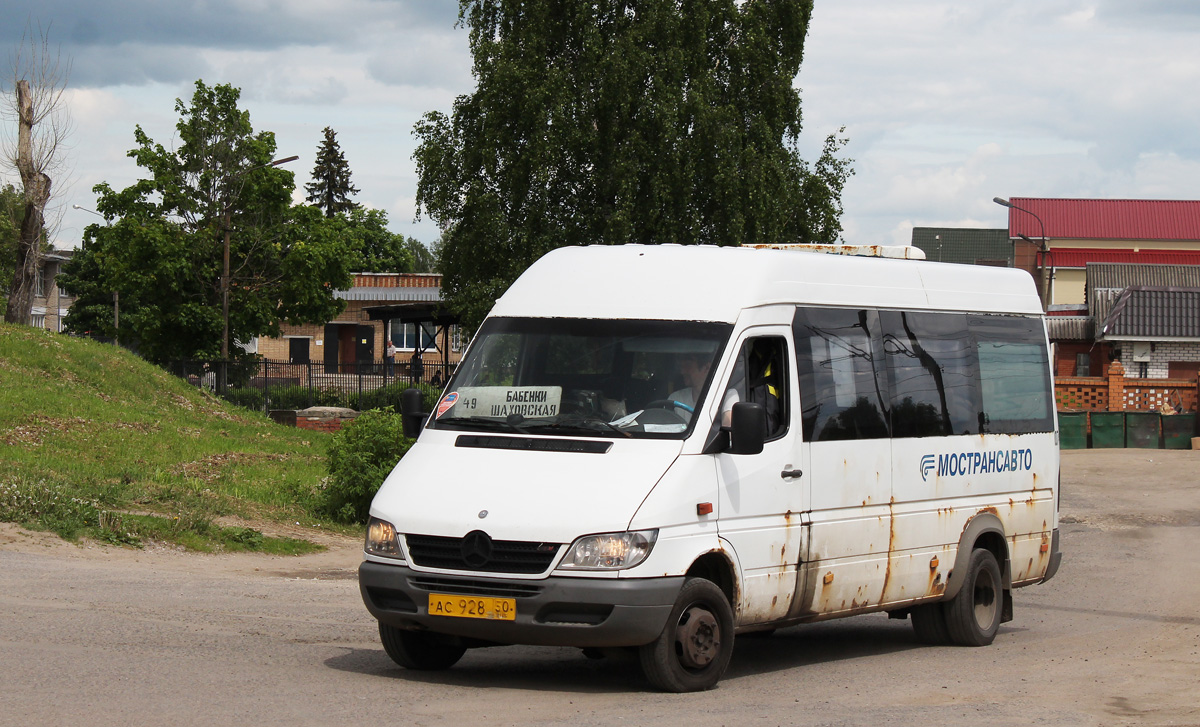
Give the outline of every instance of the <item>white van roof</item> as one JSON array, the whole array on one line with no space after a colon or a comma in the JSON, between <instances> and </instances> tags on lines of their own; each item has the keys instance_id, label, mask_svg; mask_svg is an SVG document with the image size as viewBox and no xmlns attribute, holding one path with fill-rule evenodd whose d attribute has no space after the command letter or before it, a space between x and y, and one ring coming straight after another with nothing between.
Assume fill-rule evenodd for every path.
<instances>
[{"instance_id":1,"label":"white van roof","mask_svg":"<svg viewBox=\"0 0 1200 727\"><path fill-rule=\"evenodd\" d=\"M1043 313L1031 276L1024 270L873 257L854 257L791 249L666 244L662 245L581 246L563 247L550 252L530 266L495 304L491 316L679 320L734 323L743 309L782 303L793 304L1035 314Z\"/></svg>"}]
</instances>

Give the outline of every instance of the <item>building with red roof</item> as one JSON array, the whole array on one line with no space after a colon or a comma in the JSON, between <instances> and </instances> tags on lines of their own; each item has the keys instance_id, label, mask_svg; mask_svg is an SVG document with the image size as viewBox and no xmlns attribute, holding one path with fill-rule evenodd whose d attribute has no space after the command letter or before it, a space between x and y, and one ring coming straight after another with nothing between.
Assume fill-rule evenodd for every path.
<instances>
[{"instance_id":1,"label":"building with red roof","mask_svg":"<svg viewBox=\"0 0 1200 727\"><path fill-rule=\"evenodd\" d=\"M1025 198L1016 197L1009 200L1008 237L1013 241L1015 264L1029 271L1044 291L1043 299L1049 305L1086 304L1086 267L1088 263L1131 263L1165 265L1200 265L1200 200L1120 200Z\"/></svg>"}]
</instances>

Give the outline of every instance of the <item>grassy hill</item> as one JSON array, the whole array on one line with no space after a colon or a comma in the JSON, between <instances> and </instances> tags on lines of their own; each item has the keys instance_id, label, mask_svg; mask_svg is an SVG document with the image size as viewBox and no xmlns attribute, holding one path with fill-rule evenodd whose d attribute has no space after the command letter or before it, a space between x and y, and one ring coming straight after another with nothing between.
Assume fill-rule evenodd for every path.
<instances>
[{"instance_id":1,"label":"grassy hill","mask_svg":"<svg viewBox=\"0 0 1200 727\"><path fill-rule=\"evenodd\" d=\"M329 435L277 425L264 416L234 407L117 347L0 322L0 520L56 532L69 540L82 536L115 543L138 544L148 540L173 542L195 550L261 550L284 553L304 552L318 548L306 540L263 536L271 523L332 528L312 515L325 471L324 458Z\"/></svg>"}]
</instances>

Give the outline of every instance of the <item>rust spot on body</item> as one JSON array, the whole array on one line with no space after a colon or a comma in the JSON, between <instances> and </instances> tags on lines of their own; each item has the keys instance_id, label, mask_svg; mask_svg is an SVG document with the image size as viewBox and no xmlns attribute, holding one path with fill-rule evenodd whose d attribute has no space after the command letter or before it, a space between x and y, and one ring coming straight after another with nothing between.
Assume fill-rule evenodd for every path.
<instances>
[{"instance_id":1,"label":"rust spot on body","mask_svg":"<svg viewBox=\"0 0 1200 727\"><path fill-rule=\"evenodd\" d=\"M892 561L893 554L895 550L895 544L896 534L894 509L895 497L893 496L889 501L889 540L887 562L887 567L885 572L881 594L880 602L886 602L889 582L890 582Z\"/></svg>"}]
</instances>

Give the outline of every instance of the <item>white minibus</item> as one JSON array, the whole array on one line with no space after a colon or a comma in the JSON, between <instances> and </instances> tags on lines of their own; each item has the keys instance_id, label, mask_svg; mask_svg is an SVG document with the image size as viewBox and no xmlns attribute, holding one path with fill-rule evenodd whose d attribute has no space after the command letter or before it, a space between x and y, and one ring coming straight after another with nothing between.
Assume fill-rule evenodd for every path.
<instances>
[{"instance_id":1,"label":"white minibus","mask_svg":"<svg viewBox=\"0 0 1200 727\"><path fill-rule=\"evenodd\" d=\"M359 587L389 656L407 669L448 669L470 648L514 644L573 646L594 654L634 652L650 684L679 693L713 688L728 665L737 634L880 611L912 620L916 638L930 644L988 645L1013 612L1012 590L1052 578L1060 562L1058 530L1059 452L1048 343L1034 280L1021 270L772 248L628 245L560 248L537 260L496 303L413 445L382 485L371 506Z\"/></svg>"}]
</instances>

